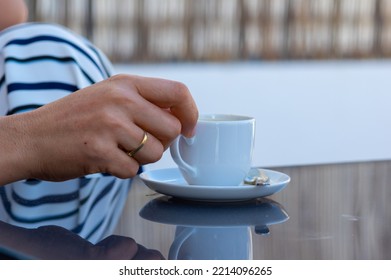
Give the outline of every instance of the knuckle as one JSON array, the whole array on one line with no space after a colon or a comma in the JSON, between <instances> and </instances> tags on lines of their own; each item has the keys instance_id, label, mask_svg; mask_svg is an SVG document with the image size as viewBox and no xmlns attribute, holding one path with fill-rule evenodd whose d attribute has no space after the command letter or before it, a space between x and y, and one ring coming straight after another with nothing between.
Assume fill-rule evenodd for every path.
<instances>
[{"instance_id":1,"label":"knuckle","mask_svg":"<svg viewBox=\"0 0 391 280\"><path fill-rule=\"evenodd\" d=\"M118 99L119 102L127 102L132 94L129 94L135 90L134 83L133 83L135 79L133 76L126 74L117 74L112 76L108 79L108 83L106 84L107 88L107 92L110 96L111 99L116 100ZM114 98L117 97L117 99Z\"/></svg>"},{"instance_id":2,"label":"knuckle","mask_svg":"<svg viewBox=\"0 0 391 280\"><path fill-rule=\"evenodd\" d=\"M154 150L150 155L149 160L152 164L152 162L156 162L158 161L162 158L164 150L162 145L160 143L158 146L157 144Z\"/></svg>"},{"instance_id":3,"label":"knuckle","mask_svg":"<svg viewBox=\"0 0 391 280\"><path fill-rule=\"evenodd\" d=\"M109 169L108 173L120 179L127 179L136 176L139 169L139 165L138 164L134 164L136 165L129 166L126 168L121 167L121 168L113 170Z\"/></svg>"},{"instance_id":4,"label":"knuckle","mask_svg":"<svg viewBox=\"0 0 391 280\"><path fill-rule=\"evenodd\" d=\"M118 117L117 114L110 111L107 111L104 115L101 124L102 127L108 131L116 132L120 132L126 129L126 125L119 115Z\"/></svg>"},{"instance_id":5,"label":"knuckle","mask_svg":"<svg viewBox=\"0 0 391 280\"><path fill-rule=\"evenodd\" d=\"M119 73L120 74L115 74L110 77L109 78L110 81L119 81L126 80L130 78L131 78L131 76L127 74Z\"/></svg>"},{"instance_id":6,"label":"knuckle","mask_svg":"<svg viewBox=\"0 0 391 280\"><path fill-rule=\"evenodd\" d=\"M187 86L183 83L178 81L171 81L172 83L173 90L179 95L184 97L185 99L189 94L189 90Z\"/></svg>"},{"instance_id":7,"label":"knuckle","mask_svg":"<svg viewBox=\"0 0 391 280\"><path fill-rule=\"evenodd\" d=\"M102 154L104 157L105 151L105 147L100 141L96 141L96 140L92 138L93 139L85 139L83 142L83 147L82 151L87 155L91 162L92 161L96 161L97 159L102 157Z\"/></svg>"},{"instance_id":8,"label":"knuckle","mask_svg":"<svg viewBox=\"0 0 391 280\"><path fill-rule=\"evenodd\" d=\"M138 159L140 163L140 164L144 164L153 163L159 161L162 157L164 152L164 148L160 141L157 142L147 148L142 157L143 158Z\"/></svg>"},{"instance_id":9,"label":"knuckle","mask_svg":"<svg viewBox=\"0 0 391 280\"><path fill-rule=\"evenodd\" d=\"M176 138L181 132L182 126L179 120L177 119L172 119L169 126L167 126L166 131L167 135L166 137L168 141L170 141Z\"/></svg>"},{"instance_id":10,"label":"knuckle","mask_svg":"<svg viewBox=\"0 0 391 280\"><path fill-rule=\"evenodd\" d=\"M172 136L174 136L171 138L175 138L181 133L182 127L182 126L179 120L176 120L173 125L173 132Z\"/></svg>"}]
</instances>

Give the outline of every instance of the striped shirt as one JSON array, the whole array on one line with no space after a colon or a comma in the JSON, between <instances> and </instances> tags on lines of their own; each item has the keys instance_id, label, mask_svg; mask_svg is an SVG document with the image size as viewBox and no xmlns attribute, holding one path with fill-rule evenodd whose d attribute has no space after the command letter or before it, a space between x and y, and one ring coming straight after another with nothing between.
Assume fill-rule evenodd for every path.
<instances>
[{"instance_id":1,"label":"striped shirt","mask_svg":"<svg viewBox=\"0 0 391 280\"><path fill-rule=\"evenodd\" d=\"M57 25L40 23L27 23L14 26L0 32L0 116L22 113L34 109L63 97L75 91L107 78L112 74L112 66L106 57L94 46L84 38L63 27ZM33 228L44 225L57 225L66 228L95 243L112 233L117 223L127 197L130 181L101 174L100 175L75 179L63 182L50 182L34 180L26 180L13 183L0 188L0 219L11 224L28 228Z\"/></svg>"}]
</instances>

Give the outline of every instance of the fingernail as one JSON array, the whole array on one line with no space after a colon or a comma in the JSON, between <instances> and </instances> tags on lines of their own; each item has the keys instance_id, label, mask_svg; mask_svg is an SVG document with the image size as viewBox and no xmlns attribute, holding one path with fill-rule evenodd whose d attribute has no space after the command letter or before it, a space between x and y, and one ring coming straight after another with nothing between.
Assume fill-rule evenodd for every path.
<instances>
[{"instance_id":1,"label":"fingernail","mask_svg":"<svg viewBox=\"0 0 391 280\"><path fill-rule=\"evenodd\" d=\"M196 132L195 128L194 128L190 130L185 133L184 132L184 136L188 137L186 138L191 138L195 136L195 132Z\"/></svg>"}]
</instances>

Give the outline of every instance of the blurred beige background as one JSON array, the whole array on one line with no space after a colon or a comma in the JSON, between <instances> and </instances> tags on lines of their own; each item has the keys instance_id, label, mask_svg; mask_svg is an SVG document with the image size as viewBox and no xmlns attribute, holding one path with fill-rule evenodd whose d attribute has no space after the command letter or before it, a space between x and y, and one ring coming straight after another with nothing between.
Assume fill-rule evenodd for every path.
<instances>
[{"instance_id":1,"label":"blurred beige background","mask_svg":"<svg viewBox=\"0 0 391 280\"><path fill-rule=\"evenodd\" d=\"M31 20L55 22L62 24L86 36L96 44L115 62L123 62L202 61L309 59L342 58L375 58L391 56L391 0L199 0L26 0L30 7Z\"/></svg>"}]
</instances>

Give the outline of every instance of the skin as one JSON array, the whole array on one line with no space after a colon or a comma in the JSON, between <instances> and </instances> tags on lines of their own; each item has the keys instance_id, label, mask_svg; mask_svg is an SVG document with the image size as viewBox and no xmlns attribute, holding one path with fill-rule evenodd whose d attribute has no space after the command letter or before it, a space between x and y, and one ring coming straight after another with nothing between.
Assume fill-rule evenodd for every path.
<instances>
[{"instance_id":1,"label":"skin","mask_svg":"<svg viewBox=\"0 0 391 280\"><path fill-rule=\"evenodd\" d=\"M108 173L120 178L130 178L136 175L140 165L151 163L159 160L172 141L180 134L189 137L193 136L198 114L196 105L187 87L181 83L162 79L141 77L121 74L114 76L33 111L23 114L0 117L0 167L1 172L0 185L27 178L33 178L50 181L61 181L99 172ZM132 158L124 152L136 149L143 137L145 130L149 136L143 148Z\"/></svg>"},{"instance_id":2,"label":"skin","mask_svg":"<svg viewBox=\"0 0 391 280\"><path fill-rule=\"evenodd\" d=\"M24 1L22 0L0 0L0 31L11 26L27 21L28 15L28 10L26 5Z\"/></svg>"}]
</instances>

